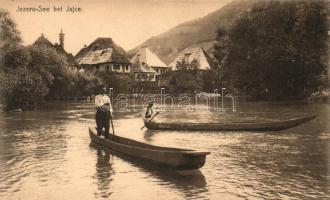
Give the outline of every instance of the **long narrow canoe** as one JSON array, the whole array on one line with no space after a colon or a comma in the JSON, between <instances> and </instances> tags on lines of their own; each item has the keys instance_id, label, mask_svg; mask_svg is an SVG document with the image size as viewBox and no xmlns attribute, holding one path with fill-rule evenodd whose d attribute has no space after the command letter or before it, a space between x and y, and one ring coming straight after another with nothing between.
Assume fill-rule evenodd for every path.
<instances>
[{"instance_id":1,"label":"long narrow canoe","mask_svg":"<svg viewBox=\"0 0 330 200\"><path fill-rule=\"evenodd\" d=\"M315 118L316 115L309 116L300 118L295 118L286 120L267 122L244 122L222 123L158 123L154 121L148 122L144 122L146 127L151 130L179 130L202 131L277 131L294 127L307 122Z\"/></svg>"},{"instance_id":2,"label":"long narrow canoe","mask_svg":"<svg viewBox=\"0 0 330 200\"><path fill-rule=\"evenodd\" d=\"M90 128L89 131L90 137L92 142L98 145L102 146L111 150L117 152L124 154L128 156L146 161L159 166L163 168L175 170L193 170L201 168L205 163L206 157L210 152L195 151L195 150L164 147L156 146L140 142L126 138L111 134L109 138L104 138L96 135L96 130Z\"/></svg>"}]
</instances>

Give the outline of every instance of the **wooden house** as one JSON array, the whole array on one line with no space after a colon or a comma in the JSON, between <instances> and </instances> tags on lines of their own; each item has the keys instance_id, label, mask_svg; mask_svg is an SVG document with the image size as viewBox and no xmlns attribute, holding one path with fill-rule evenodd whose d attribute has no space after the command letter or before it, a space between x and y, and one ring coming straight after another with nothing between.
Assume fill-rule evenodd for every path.
<instances>
[{"instance_id":1,"label":"wooden house","mask_svg":"<svg viewBox=\"0 0 330 200\"><path fill-rule=\"evenodd\" d=\"M131 60L132 66L132 73L134 73L135 80L140 81L156 81L158 76L165 73L171 69L159 59L157 55L156 55L152 52L145 46L138 50L138 51L133 57Z\"/></svg>"},{"instance_id":2,"label":"wooden house","mask_svg":"<svg viewBox=\"0 0 330 200\"><path fill-rule=\"evenodd\" d=\"M194 47L196 48L188 48L179 53L177 57L175 59L169 66L170 66L172 70L180 70L182 63L185 63L188 67L187 69L195 70L196 69L202 71L210 70L213 65L214 65L212 60L203 49L204 48L198 47Z\"/></svg>"},{"instance_id":3,"label":"wooden house","mask_svg":"<svg viewBox=\"0 0 330 200\"><path fill-rule=\"evenodd\" d=\"M93 73L98 71L118 73L127 74L131 72L131 64L126 55L126 52L119 46L114 43L111 38L97 38L94 42L80 50L75 57L75 61L79 64L80 68L87 72L91 72Z\"/></svg>"},{"instance_id":4,"label":"wooden house","mask_svg":"<svg viewBox=\"0 0 330 200\"><path fill-rule=\"evenodd\" d=\"M147 65L153 69L156 73L156 75L164 74L165 73L170 70L171 70L165 63L160 60L158 56L153 53L150 49L145 46L139 49L139 50L134 56L131 60L131 63L135 63L139 62L141 66L146 65Z\"/></svg>"}]
</instances>

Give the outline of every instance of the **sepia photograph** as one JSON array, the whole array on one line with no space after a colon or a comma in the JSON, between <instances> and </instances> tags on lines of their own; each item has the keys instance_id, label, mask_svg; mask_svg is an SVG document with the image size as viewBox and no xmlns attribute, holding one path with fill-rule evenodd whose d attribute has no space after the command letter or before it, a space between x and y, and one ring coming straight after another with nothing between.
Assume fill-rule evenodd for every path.
<instances>
[{"instance_id":1,"label":"sepia photograph","mask_svg":"<svg viewBox=\"0 0 330 200\"><path fill-rule=\"evenodd\" d=\"M263 200L267 199L321 200L330 199L330 28L330 0L0 0L0 200L91 200L102 199L125 200Z\"/></svg>"}]
</instances>

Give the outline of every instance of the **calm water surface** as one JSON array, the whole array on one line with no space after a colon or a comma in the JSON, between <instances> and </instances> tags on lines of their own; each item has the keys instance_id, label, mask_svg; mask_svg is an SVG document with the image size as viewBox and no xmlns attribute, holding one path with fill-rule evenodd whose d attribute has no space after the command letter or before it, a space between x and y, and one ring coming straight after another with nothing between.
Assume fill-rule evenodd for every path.
<instances>
[{"instance_id":1,"label":"calm water surface","mask_svg":"<svg viewBox=\"0 0 330 200\"><path fill-rule=\"evenodd\" d=\"M87 129L94 126L94 110L91 104L79 104L57 103L49 109L19 113L0 113L0 199L69 199L100 199L104 198L119 199L306 199L330 199L330 140L329 117L330 105L325 104L311 105L278 105L252 104L240 105L236 114L228 110L224 113L218 111L202 110L191 112L180 110L161 113L157 118L158 121L230 121L253 120L277 120L302 116L312 113L318 114L317 118L310 122L294 128L277 132L196 132L139 130L143 124L141 118L143 113L142 107L136 106L129 112L115 114L115 130L118 135L157 145L207 150L211 152L204 167L197 173L187 176L173 172L156 170L144 164L137 163L112 154L90 144L90 140Z\"/></svg>"}]
</instances>

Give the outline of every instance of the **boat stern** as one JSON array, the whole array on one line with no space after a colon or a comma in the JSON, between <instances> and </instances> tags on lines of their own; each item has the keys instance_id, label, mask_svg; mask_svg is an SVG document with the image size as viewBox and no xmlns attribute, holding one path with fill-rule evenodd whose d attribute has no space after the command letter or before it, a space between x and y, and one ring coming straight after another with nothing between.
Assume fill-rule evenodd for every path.
<instances>
[{"instance_id":1,"label":"boat stern","mask_svg":"<svg viewBox=\"0 0 330 200\"><path fill-rule=\"evenodd\" d=\"M192 152L187 152L182 155L183 156L181 164L178 167L179 170L193 170L198 169L204 166L206 161L206 156L210 154L210 152L194 151L190 151Z\"/></svg>"}]
</instances>

